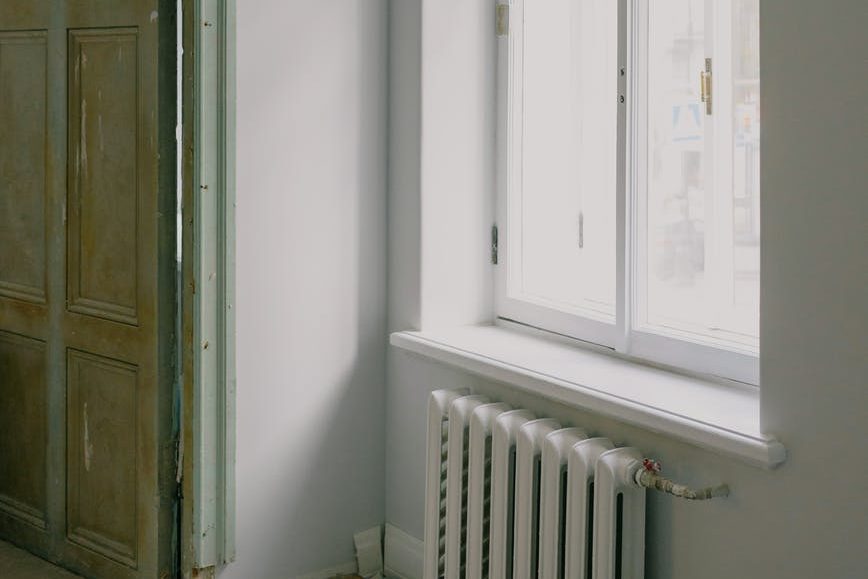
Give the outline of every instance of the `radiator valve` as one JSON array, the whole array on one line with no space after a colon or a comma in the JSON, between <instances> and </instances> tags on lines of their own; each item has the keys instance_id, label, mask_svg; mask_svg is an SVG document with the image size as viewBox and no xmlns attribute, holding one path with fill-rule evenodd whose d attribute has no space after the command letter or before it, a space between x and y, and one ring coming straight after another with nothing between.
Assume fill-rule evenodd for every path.
<instances>
[{"instance_id":1,"label":"radiator valve","mask_svg":"<svg viewBox=\"0 0 868 579\"><path fill-rule=\"evenodd\" d=\"M729 488L726 484L698 489L692 489L661 476L661 467L659 462L645 458L641 466L637 466L633 479L638 486L663 492L681 498L689 500L706 500L718 497L725 497L729 495Z\"/></svg>"}]
</instances>

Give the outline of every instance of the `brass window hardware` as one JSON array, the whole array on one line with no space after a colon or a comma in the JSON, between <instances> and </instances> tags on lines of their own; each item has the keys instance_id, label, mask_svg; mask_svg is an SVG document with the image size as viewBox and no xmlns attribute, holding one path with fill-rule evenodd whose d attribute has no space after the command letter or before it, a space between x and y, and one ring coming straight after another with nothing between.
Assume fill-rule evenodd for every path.
<instances>
[{"instance_id":1,"label":"brass window hardware","mask_svg":"<svg viewBox=\"0 0 868 579\"><path fill-rule=\"evenodd\" d=\"M509 35L509 4L497 4L496 9L496 35L499 37L504 37Z\"/></svg>"},{"instance_id":2,"label":"brass window hardware","mask_svg":"<svg viewBox=\"0 0 868 579\"><path fill-rule=\"evenodd\" d=\"M712 115L712 58L705 58L705 70L700 73L700 82L701 102L705 104L706 115Z\"/></svg>"}]
</instances>

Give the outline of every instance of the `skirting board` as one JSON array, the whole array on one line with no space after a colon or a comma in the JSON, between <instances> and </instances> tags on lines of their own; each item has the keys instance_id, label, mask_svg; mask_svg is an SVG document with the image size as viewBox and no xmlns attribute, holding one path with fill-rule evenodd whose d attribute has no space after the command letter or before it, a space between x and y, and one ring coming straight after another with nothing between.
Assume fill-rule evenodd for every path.
<instances>
[{"instance_id":1,"label":"skirting board","mask_svg":"<svg viewBox=\"0 0 868 579\"><path fill-rule=\"evenodd\" d=\"M417 539L391 524L387 523L385 529L385 543L384 547L385 553L384 570L386 578L405 579L422 579L424 550L423 541Z\"/></svg>"},{"instance_id":2,"label":"skirting board","mask_svg":"<svg viewBox=\"0 0 868 579\"><path fill-rule=\"evenodd\" d=\"M330 579L337 575L355 574L357 570L357 565L355 561L351 561L334 567L298 576L294 579Z\"/></svg>"},{"instance_id":3,"label":"skirting board","mask_svg":"<svg viewBox=\"0 0 868 579\"><path fill-rule=\"evenodd\" d=\"M422 541L408 534L397 527L387 523L385 527L384 554L384 574L387 579L422 579L424 548ZM353 561L338 566L299 576L294 579L331 579L336 575L352 574L357 572L357 563Z\"/></svg>"}]
</instances>

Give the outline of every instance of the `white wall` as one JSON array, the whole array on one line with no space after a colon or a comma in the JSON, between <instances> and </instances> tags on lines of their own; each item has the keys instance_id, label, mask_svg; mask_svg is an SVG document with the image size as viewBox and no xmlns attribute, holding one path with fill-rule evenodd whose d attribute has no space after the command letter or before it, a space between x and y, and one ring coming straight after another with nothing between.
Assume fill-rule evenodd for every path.
<instances>
[{"instance_id":1,"label":"white wall","mask_svg":"<svg viewBox=\"0 0 868 579\"><path fill-rule=\"evenodd\" d=\"M868 57L868 5L862 0L762 0L763 147L762 424L786 444L790 457L780 469L769 472L658 435L549 402L536 401L504 385L493 384L436 363L391 350L387 394L386 520L421 539L423 531L425 405L431 389L467 386L609 436L618 443L636 445L662 461L668 474L694 484L729 483L734 494L727 500L694 505L654 493L649 496L648 578L695 579L861 578L868 573L868 466L865 449L868 433L868 163L868 85L863 70ZM421 29L421 0L394 0L390 26L392 32L391 111L402 111L401 123L392 123L392 147L401 146L406 158L391 173L413 172L420 159L405 152L425 136L416 122L419 74L430 62L417 35L407 31ZM421 185L393 179L390 185L390 303L390 328L418 328L421 267L411 248L420 243L402 221L418 222L418 198Z\"/></svg>"},{"instance_id":2,"label":"white wall","mask_svg":"<svg viewBox=\"0 0 868 579\"><path fill-rule=\"evenodd\" d=\"M490 270L490 230L493 220L493 197L484 193L494 191L495 134L485 129L494 126L495 110L493 106L495 92L496 44L492 0L439 0L421 3L421 75L420 132L424 137L419 145L420 209L421 216L420 243L421 279L420 322L423 327L446 326L490 320L493 312L491 298L493 277ZM395 0L392 6L414 4L405 0Z\"/></svg>"},{"instance_id":3,"label":"white wall","mask_svg":"<svg viewBox=\"0 0 868 579\"><path fill-rule=\"evenodd\" d=\"M224 579L285 579L353 560L352 534L382 522L384 507L385 278L386 231L387 0L258 0L237 2L237 204L237 447L237 561L219 575Z\"/></svg>"}]
</instances>

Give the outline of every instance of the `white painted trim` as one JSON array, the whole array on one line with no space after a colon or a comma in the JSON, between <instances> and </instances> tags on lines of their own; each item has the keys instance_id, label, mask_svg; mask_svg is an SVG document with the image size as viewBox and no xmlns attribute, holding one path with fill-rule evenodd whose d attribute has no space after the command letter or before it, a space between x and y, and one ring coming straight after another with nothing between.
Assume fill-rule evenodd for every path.
<instances>
[{"instance_id":1,"label":"white painted trim","mask_svg":"<svg viewBox=\"0 0 868 579\"><path fill-rule=\"evenodd\" d=\"M780 442L760 431L759 390L750 386L714 381L680 374L634 362L557 340L550 340L501 327L489 326L466 326L447 330L419 332L400 332L390 335L392 345L555 400L669 436L712 451L737 458L753 465L771 469L785 460L786 450Z\"/></svg>"},{"instance_id":2,"label":"white painted trim","mask_svg":"<svg viewBox=\"0 0 868 579\"><path fill-rule=\"evenodd\" d=\"M383 569L383 529L380 524L354 535L354 543L356 551L356 555L358 574L368 578L382 573Z\"/></svg>"},{"instance_id":3,"label":"white painted trim","mask_svg":"<svg viewBox=\"0 0 868 579\"><path fill-rule=\"evenodd\" d=\"M404 579L422 579L423 571L424 545L423 541L412 536L393 525L387 523L385 530L385 560L384 573L387 578Z\"/></svg>"},{"instance_id":4,"label":"white painted trim","mask_svg":"<svg viewBox=\"0 0 868 579\"><path fill-rule=\"evenodd\" d=\"M355 561L345 563L329 568L297 576L293 579L330 579L337 575L343 575L356 573L357 569Z\"/></svg>"}]
</instances>

